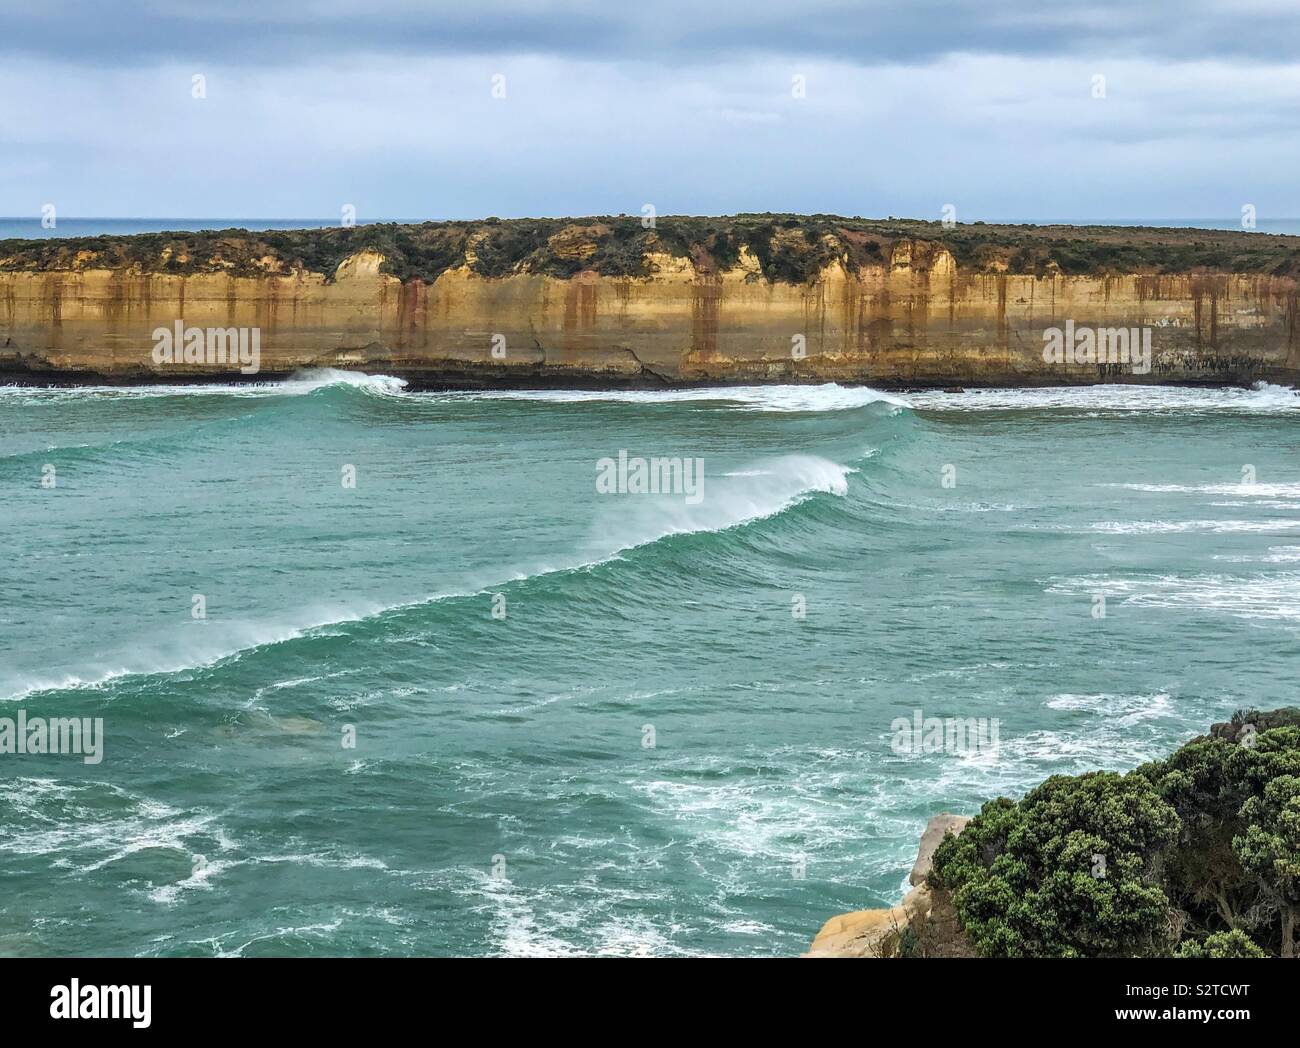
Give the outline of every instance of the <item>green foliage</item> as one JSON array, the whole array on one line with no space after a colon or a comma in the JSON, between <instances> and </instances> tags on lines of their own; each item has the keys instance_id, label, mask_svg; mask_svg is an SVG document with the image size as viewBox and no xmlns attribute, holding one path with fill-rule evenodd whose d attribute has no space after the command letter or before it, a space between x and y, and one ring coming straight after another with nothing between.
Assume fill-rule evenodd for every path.
<instances>
[{"instance_id":1,"label":"green foliage","mask_svg":"<svg viewBox=\"0 0 1300 1048\"><path fill-rule=\"evenodd\" d=\"M1246 710L1168 756L1123 775L1097 773L1049 779L1018 803L1003 798L989 803L960 836L945 840L936 853L931 883L952 893L959 919L976 950L990 956L1139 956L1180 950L1179 956L1219 955L1195 951L1259 950L1266 955L1295 956L1300 928L1300 708L1266 712ZM1090 857L1104 857L1104 877L1088 867Z\"/></svg>"},{"instance_id":2,"label":"green foliage","mask_svg":"<svg viewBox=\"0 0 1300 1048\"><path fill-rule=\"evenodd\" d=\"M475 272L494 278L522 271L566 278L586 268L605 276L648 277L646 254L654 249L691 260L702 274L733 268L745 248L758 259L763 277L772 282L805 283L817 280L827 265L839 258L852 270L887 264L895 245L904 240L942 245L964 270L1034 275L1182 274L1200 272L1300 275L1300 238L1231 231L1155 228L961 224L946 228L941 223L899 219L876 220L825 215L741 214L722 217L664 216L649 230L633 216L541 219L486 219L476 222L391 223L319 229L254 232L235 230L0 241L0 267L41 271L63 270L88 265L179 275L212 272L259 277L270 270L299 268L332 277L340 262L358 250L373 250L385 256L384 271L405 280L433 281L447 269L464 264L472 244ZM588 245L575 253L564 241L577 229Z\"/></svg>"},{"instance_id":3,"label":"green foliage","mask_svg":"<svg viewBox=\"0 0 1300 1048\"><path fill-rule=\"evenodd\" d=\"M896 952L899 958L910 958L920 956L920 944L918 936L909 924L900 933Z\"/></svg>"},{"instance_id":4,"label":"green foliage","mask_svg":"<svg viewBox=\"0 0 1300 1048\"><path fill-rule=\"evenodd\" d=\"M1252 796L1242 807L1241 816L1246 822L1245 834L1233 838L1233 848L1243 867L1257 877L1267 904L1279 914L1282 926L1281 955L1294 958L1296 951L1295 931L1300 913L1300 776L1281 775L1266 782L1262 795Z\"/></svg>"},{"instance_id":5,"label":"green foliage","mask_svg":"<svg viewBox=\"0 0 1300 1048\"><path fill-rule=\"evenodd\" d=\"M1181 943L1173 955L1179 958L1208 959L1261 958L1269 956L1243 932L1238 929L1227 932L1214 933L1202 940L1188 939Z\"/></svg>"},{"instance_id":6,"label":"green foliage","mask_svg":"<svg viewBox=\"0 0 1300 1048\"><path fill-rule=\"evenodd\" d=\"M564 224L553 220L518 220L497 224L478 239L473 249L476 256L475 271L486 277L500 277L507 276L546 248L550 237L559 232ZM568 277L570 272L556 273Z\"/></svg>"},{"instance_id":7,"label":"green foliage","mask_svg":"<svg viewBox=\"0 0 1300 1048\"><path fill-rule=\"evenodd\" d=\"M1177 815L1148 782L1138 777L1099 772L1076 777L1054 776L1029 793L1018 805L1004 798L988 804L959 836L947 838L936 853L931 883L950 891L964 928L976 949L986 956L1139 956L1165 953L1168 945L1168 900L1158 882L1158 857L1180 832Z\"/></svg>"},{"instance_id":8,"label":"green foliage","mask_svg":"<svg viewBox=\"0 0 1300 1048\"><path fill-rule=\"evenodd\" d=\"M41 271L77 268L79 258L88 253L98 267L182 276L216 272L238 277L255 277L279 270L298 268L332 277L341 261L361 250L373 250L385 256L384 270L402 279L433 280L447 268L463 263L467 227L449 222L402 225L393 223L321 229L251 232L238 229L198 232L166 232L131 235L0 241L0 263L6 267Z\"/></svg>"}]
</instances>

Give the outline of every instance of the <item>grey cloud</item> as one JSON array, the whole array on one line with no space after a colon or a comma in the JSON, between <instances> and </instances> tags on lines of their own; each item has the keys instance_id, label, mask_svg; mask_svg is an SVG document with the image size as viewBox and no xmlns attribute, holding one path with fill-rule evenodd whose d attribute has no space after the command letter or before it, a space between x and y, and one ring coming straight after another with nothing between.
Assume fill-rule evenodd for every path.
<instances>
[{"instance_id":1,"label":"grey cloud","mask_svg":"<svg viewBox=\"0 0 1300 1048\"><path fill-rule=\"evenodd\" d=\"M619 5L591 0L488 0L424 3L407 0L317 0L275 8L261 0L228 0L216 6L159 0L47 0L38 7L28 0L6 1L0 53L99 65L146 65L172 61L259 65L317 61L343 55L533 54L607 61L645 61L663 65L704 62L743 55L807 56L861 64L920 63L955 52L1036 56L1092 54L1163 59L1293 60L1300 29L1300 6L1281 0L1022 0L994 5L984 0L760 0L725 6L682 0Z\"/></svg>"},{"instance_id":2,"label":"grey cloud","mask_svg":"<svg viewBox=\"0 0 1300 1048\"><path fill-rule=\"evenodd\" d=\"M233 0L220 6L125 0L113 6L48 0L0 18L0 213L34 215L49 200L65 215L332 216L348 201L364 216L408 218L635 212L649 200L664 214L778 210L933 216L949 201L967 218L1108 219L1232 215L1248 200L1264 215L1296 215L1300 64L1290 52L1296 28L1279 0L1130 4L1061 0L1036 6L957 2L903 5L751 0L743 10L670 0L647 10L592 3L493 2L436 8L391 0L304 0L296 6ZM509 101L490 97L489 77L508 73ZM191 74L208 77L204 100L191 97ZM793 73L807 74L807 97L791 96ZM1092 97L1091 77L1107 76L1106 99Z\"/></svg>"}]
</instances>

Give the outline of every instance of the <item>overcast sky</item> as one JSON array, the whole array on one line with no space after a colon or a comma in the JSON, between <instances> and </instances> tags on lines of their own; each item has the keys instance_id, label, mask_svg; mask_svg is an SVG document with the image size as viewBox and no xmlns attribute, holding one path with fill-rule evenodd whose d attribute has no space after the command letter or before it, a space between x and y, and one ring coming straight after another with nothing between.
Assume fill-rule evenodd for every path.
<instances>
[{"instance_id":1,"label":"overcast sky","mask_svg":"<svg viewBox=\"0 0 1300 1048\"><path fill-rule=\"evenodd\" d=\"M297 0L224 0L219 5L145 0L0 0L0 215L36 215L49 202L64 216L329 218L350 202L362 219L634 213L650 202L660 214L786 211L936 218L951 203L959 220L1230 218L1251 202L1262 219L1300 216L1300 5L1293 0L1034 0L1027 2L788 0L620 2L613 0Z\"/></svg>"}]
</instances>

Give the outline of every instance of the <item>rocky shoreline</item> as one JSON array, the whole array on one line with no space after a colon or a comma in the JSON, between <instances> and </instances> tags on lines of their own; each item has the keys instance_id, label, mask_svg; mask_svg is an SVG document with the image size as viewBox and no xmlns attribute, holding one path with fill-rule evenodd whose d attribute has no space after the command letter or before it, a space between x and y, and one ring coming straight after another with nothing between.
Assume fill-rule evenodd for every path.
<instances>
[{"instance_id":1,"label":"rocky shoreline","mask_svg":"<svg viewBox=\"0 0 1300 1048\"><path fill-rule=\"evenodd\" d=\"M918 854L909 877L911 889L900 903L894 907L856 911L830 918L815 937L805 957L815 958L900 957L915 954L926 956L971 957L977 956L958 927L956 914L948 893L930 888L926 881L932 867L935 852L947 834L960 834L971 818L943 813L929 820L920 840Z\"/></svg>"}]
</instances>

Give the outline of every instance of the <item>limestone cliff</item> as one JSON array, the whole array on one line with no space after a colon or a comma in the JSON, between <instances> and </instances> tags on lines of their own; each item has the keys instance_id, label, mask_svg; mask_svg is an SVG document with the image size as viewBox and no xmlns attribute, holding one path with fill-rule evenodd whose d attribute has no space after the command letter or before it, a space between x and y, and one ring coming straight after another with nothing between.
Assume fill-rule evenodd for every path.
<instances>
[{"instance_id":1,"label":"limestone cliff","mask_svg":"<svg viewBox=\"0 0 1300 1048\"><path fill-rule=\"evenodd\" d=\"M235 231L0 242L0 381L178 381L240 378L237 368L205 360L156 362L154 331L174 326L256 329L260 337L260 379L323 366L386 372L426 387L543 386L641 386L728 383L840 381L888 386L1051 385L1105 381L1238 383L1300 379L1300 238L1200 230L961 225L811 216L751 215L716 219L663 217L650 228L634 217L498 221L256 233ZM1044 360L1045 330L1067 326L1081 329L1146 331L1151 347L1149 370L1080 354L1078 362Z\"/></svg>"}]
</instances>

